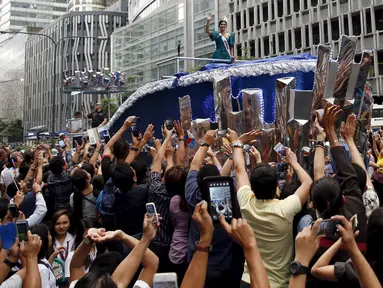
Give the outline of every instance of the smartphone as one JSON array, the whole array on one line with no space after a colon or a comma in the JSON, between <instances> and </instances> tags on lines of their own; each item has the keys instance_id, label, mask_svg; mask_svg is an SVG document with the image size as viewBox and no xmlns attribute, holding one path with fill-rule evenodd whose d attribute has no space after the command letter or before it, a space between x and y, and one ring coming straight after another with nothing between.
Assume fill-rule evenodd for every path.
<instances>
[{"instance_id":1,"label":"smartphone","mask_svg":"<svg viewBox=\"0 0 383 288\"><path fill-rule=\"evenodd\" d=\"M28 239L27 234L27 233L29 229L27 220L17 220L16 223L17 233L19 238L19 242L23 241L27 242Z\"/></svg>"},{"instance_id":2,"label":"smartphone","mask_svg":"<svg viewBox=\"0 0 383 288\"><path fill-rule=\"evenodd\" d=\"M175 273L156 273L154 276L154 288L178 288L177 278L177 274Z\"/></svg>"},{"instance_id":3,"label":"smartphone","mask_svg":"<svg viewBox=\"0 0 383 288\"><path fill-rule=\"evenodd\" d=\"M210 130L217 130L218 128L218 123L216 122L211 122L210 125Z\"/></svg>"},{"instance_id":4,"label":"smartphone","mask_svg":"<svg viewBox=\"0 0 383 288\"><path fill-rule=\"evenodd\" d=\"M165 126L167 130L172 130L174 126L173 121L173 119L169 118L168 117L165 121Z\"/></svg>"},{"instance_id":5,"label":"smartphone","mask_svg":"<svg viewBox=\"0 0 383 288\"><path fill-rule=\"evenodd\" d=\"M61 140L59 141L59 145L61 148L65 148L66 146L65 142L63 141L65 140Z\"/></svg>"},{"instance_id":6,"label":"smartphone","mask_svg":"<svg viewBox=\"0 0 383 288\"><path fill-rule=\"evenodd\" d=\"M30 189L32 189L34 180L33 176L32 178L31 176L28 180L27 188Z\"/></svg>"},{"instance_id":7,"label":"smartphone","mask_svg":"<svg viewBox=\"0 0 383 288\"><path fill-rule=\"evenodd\" d=\"M19 216L19 211L16 205L17 204L8 204L8 209L10 213L12 218L18 218Z\"/></svg>"},{"instance_id":8,"label":"smartphone","mask_svg":"<svg viewBox=\"0 0 383 288\"><path fill-rule=\"evenodd\" d=\"M318 235L324 235L329 238L337 238L339 235L338 231L337 226L341 224L341 222L337 220L327 219L328 220L323 220L320 224L317 234Z\"/></svg>"},{"instance_id":9,"label":"smartphone","mask_svg":"<svg viewBox=\"0 0 383 288\"><path fill-rule=\"evenodd\" d=\"M155 204L151 202L152 203L147 203L146 205L146 209L149 216L154 216L154 220L153 223L158 223L159 221L156 208Z\"/></svg>"},{"instance_id":10,"label":"smartphone","mask_svg":"<svg viewBox=\"0 0 383 288\"><path fill-rule=\"evenodd\" d=\"M208 198L209 212L212 218L213 222L218 223L221 215L225 216L226 221L230 222L233 217L236 218L233 212L236 210L233 204L233 200L237 196L235 195L236 191L234 187L234 183L232 177L220 176L215 177L205 177L203 180L204 186L207 192Z\"/></svg>"},{"instance_id":11,"label":"smartphone","mask_svg":"<svg viewBox=\"0 0 383 288\"><path fill-rule=\"evenodd\" d=\"M278 144L274 147L274 151L282 157L285 157L286 155L286 151L287 147L286 147L281 143L276 143Z\"/></svg>"},{"instance_id":12,"label":"smartphone","mask_svg":"<svg viewBox=\"0 0 383 288\"><path fill-rule=\"evenodd\" d=\"M357 214L355 214L352 223L351 221L353 231L355 232L357 227L359 223L358 224Z\"/></svg>"},{"instance_id":13,"label":"smartphone","mask_svg":"<svg viewBox=\"0 0 383 288\"><path fill-rule=\"evenodd\" d=\"M310 148L306 146L304 146L301 150L306 153L310 153Z\"/></svg>"},{"instance_id":14,"label":"smartphone","mask_svg":"<svg viewBox=\"0 0 383 288\"><path fill-rule=\"evenodd\" d=\"M139 133L140 133L136 124L134 124L131 126L131 130L134 137L139 137Z\"/></svg>"}]
</instances>

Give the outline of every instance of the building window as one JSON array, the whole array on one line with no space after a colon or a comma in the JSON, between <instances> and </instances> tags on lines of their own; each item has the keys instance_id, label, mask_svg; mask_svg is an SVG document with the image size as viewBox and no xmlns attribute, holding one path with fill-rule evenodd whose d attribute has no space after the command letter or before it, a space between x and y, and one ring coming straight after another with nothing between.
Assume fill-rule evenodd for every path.
<instances>
[{"instance_id":1,"label":"building window","mask_svg":"<svg viewBox=\"0 0 383 288\"><path fill-rule=\"evenodd\" d=\"M349 35L349 26L348 19L347 15L344 15L343 18L344 29L344 33L345 35Z\"/></svg>"},{"instance_id":2,"label":"building window","mask_svg":"<svg viewBox=\"0 0 383 288\"><path fill-rule=\"evenodd\" d=\"M357 14L353 15L352 18L353 31L353 35L358 36L361 34L361 19L360 14L358 11Z\"/></svg>"},{"instance_id":3,"label":"building window","mask_svg":"<svg viewBox=\"0 0 383 288\"><path fill-rule=\"evenodd\" d=\"M286 50L285 47L285 45L284 32L282 32L278 34L279 46L279 52L282 53Z\"/></svg>"},{"instance_id":4,"label":"building window","mask_svg":"<svg viewBox=\"0 0 383 288\"><path fill-rule=\"evenodd\" d=\"M264 45L264 56L268 56L270 53L270 47L269 38L268 36L263 39Z\"/></svg>"},{"instance_id":5,"label":"building window","mask_svg":"<svg viewBox=\"0 0 383 288\"><path fill-rule=\"evenodd\" d=\"M283 15L283 1L278 1L277 3L278 17L282 17ZM288 0L287 2L289 2Z\"/></svg>"},{"instance_id":6,"label":"building window","mask_svg":"<svg viewBox=\"0 0 383 288\"><path fill-rule=\"evenodd\" d=\"M370 9L366 9L366 32L368 33L372 33L372 27L371 18L371 14Z\"/></svg>"},{"instance_id":7,"label":"building window","mask_svg":"<svg viewBox=\"0 0 383 288\"><path fill-rule=\"evenodd\" d=\"M379 30L383 30L383 9L378 9L380 10L375 10L375 22L376 28L379 32Z\"/></svg>"},{"instance_id":8,"label":"building window","mask_svg":"<svg viewBox=\"0 0 383 288\"><path fill-rule=\"evenodd\" d=\"M249 8L249 24L251 26L249 27L254 26L254 7L250 7L252 8Z\"/></svg>"},{"instance_id":9,"label":"building window","mask_svg":"<svg viewBox=\"0 0 383 288\"><path fill-rule=\"evenodd\" d=\"M300 8L300 0L295 0L293 1L294 7L293 6L294 12L299 12Z\"/></svg>"},{"instance_id":10,"label":"building window","mask_svg":"<svg viewBox=\"0 0 383 288\"><path fill-rule=\"evenodd\" d=\"M296 49L300 49L302 46L301 32L301 28L296 28L294 32L295 34L295 47Z\"/></svg>"},{"instance_id":11,"label":"building window","mask_svg":"<svg viewBox=\"0 0 383 288\"><path fill-rule=\"evenodd\" d=\"M267 4L268 5L267 3L263 3L263 22L267 22L268 20L268 8Z\"/></svg>"},{"instance_id":12,"label":"building window","mask_svg":"<svg viewBox=\"0 0 383 288\"><path fill-rule=\"evenodd\" d=\"M338 40L340 38L339 27L339 22L337 17L336 19L332 20L331 23L332 36L332 40Z\"/></svg>"},{"instance_id":13,"label":"building window","mask_svg":"<svg viewBox=\"0 0 383 288\"><path fill-rule=\"evenodd\" d=\"M236 20L237 30L240 30L241 28L241 21L240 12L237 12L236 15Z\"/></svg>"},{"instance_id":14,"label":"building window","mask_svg":"<svg viewBox=\"0 0 383 288\"><path fill-rule=\"evenodd\" d=\"M315 45L317 45L321 42L320 41L319 24L317 23L312 26L313 43Z\"/></svg>"}]
</instances>

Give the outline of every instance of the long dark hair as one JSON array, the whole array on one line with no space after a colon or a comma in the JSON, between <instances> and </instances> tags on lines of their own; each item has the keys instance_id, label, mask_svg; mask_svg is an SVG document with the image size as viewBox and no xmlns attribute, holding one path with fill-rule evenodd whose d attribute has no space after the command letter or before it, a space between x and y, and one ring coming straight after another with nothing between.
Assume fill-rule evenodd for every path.
<instances>
[{"instance_id":1,"label":"long dark hair","mask_svg":"<svg viewBox=\"0 0 383 288\"><path fill-rule=\"evenodd\" d=\"M96 272L91 272L87 273L76 283L75 288L86 288L90 287L107 288L112 288L117 287L110 274L102 271L94 271Z\"/></svg>"},{"instance_id":2,"label":"long dark hair","mask_svg":"<svg viewBox=\"0 0 383 288\"><path fill-rule=\"evenodd\" d=\"M66 215L69 219L70 225L71 223L71 216L68 210L59 210L61 211L57 211L52 217L50 233L52 238L52 240L56 238L56 234L55 227L57 221L61 216ZM71 226L70 226L67 232L71 233Z\"/></svg>"},{"instance_id":3,"label":"long dark hair","mask_svg":"<svg viewBox=\"0 0 383 288\"><path fill-rule=\"evenodd\" d=\"M87 179L88 177L85 171L81 169L76 169L73 173L71 177L73 186L74 186L73 201L73 219L82 219L83 217L83 210L82 212L83 206L83 197L82 193L83 191L87 186Z\"/></svg>"},{"instance_id":4,"label":"long dark hair","mask_svg":"<svg viewBox=\"0 0 383 288\"><path fill-rule=\"evenodd\" d=\"M186 189L181 189L177 191L176 194L177 195L181 197L180 207L181 211L185 212L189 212L186 199L185 196L185 190ZM182 183L184 188L185 188L186 181L188 173L189 173L190 167L185 167L182 173L182 175L180 181L180 183Z\"/></svg>"},{"instance_id":5,"label":"long dark hair","mask_svg":"<svg viewBox=\"0 0 383 288\"><path fill-rule=\"evenodd\" d=\"M31 233L40 236L42 243L42 245L38 254L38 260L44 259L44 258L48 259L50 255L49 250L50 249L49 244L49 231L48 227L44 224L40 224L31 228Z\"/></svg>"},{"instance_id":6,"label":"long dark hair","mask_svg":"<svg viewBox=\"0 0 383 288\"><path fill-rule=\"evenodd\" d=\"M367 244L366 259L369 263L373 269L381 284L383 283L383 277L382 273L383 269L383 250L382 246L383 240L383 207L378 207L380 208L375 209L370 216L369 221L367 227Z\"/></svg>"}]
</instances>

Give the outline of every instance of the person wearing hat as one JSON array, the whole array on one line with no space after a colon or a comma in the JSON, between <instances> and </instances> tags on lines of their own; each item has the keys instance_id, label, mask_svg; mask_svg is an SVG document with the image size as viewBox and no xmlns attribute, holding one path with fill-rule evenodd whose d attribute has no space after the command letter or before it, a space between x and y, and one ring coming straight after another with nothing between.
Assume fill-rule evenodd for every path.
<instances>
[{"instance_id":1,"label":"person wearing hat","mask_svg":"<svg viewBox=\"0 0 383 288\"><path fill-rule=\"evenodd\" d=\"M86 116L89 118L87 119L92 119L92 128L94 128L105 125L108 121L106 115L103 113L101 101L96 103L95 111Z\"/></svg>"},{"instance_id":2,"label":"person wearing hat","mask_svg":"<svg viewBox=\"0 0 383 288\"><path fill-rule=\"evenodd\" d=\"M234 60L234 46L235 42L234 33L227 33L226 29L228 22L226 16L219 20L219 31L210 31L211 13L207 17L206 32L213 42L214 40L216 44L216 49L212 56L213 59L225 59Z\"/></svg>"}]
</instances>

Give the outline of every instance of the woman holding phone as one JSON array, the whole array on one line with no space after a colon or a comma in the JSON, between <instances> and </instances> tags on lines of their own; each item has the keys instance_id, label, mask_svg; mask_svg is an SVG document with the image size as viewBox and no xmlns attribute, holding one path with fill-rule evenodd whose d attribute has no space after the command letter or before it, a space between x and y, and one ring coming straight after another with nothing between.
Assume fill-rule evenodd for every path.
<instances>
[{"instance_id":1,"label":"woman holding phone","mask_svg":"<svg viewBox=\"0 0 383 288\"><path fill-rule=\"evenodd\" d=\"M69 212L68 210L60 210L53 215L52 220L51 233L53 245L53 252L48 261L52 264L54 258L59 258L64 261L65 261L67 257L70 252L74 251L75 239L73 235L69 232L71 228L71 224Z\"/></svg>"}]
</instances>

